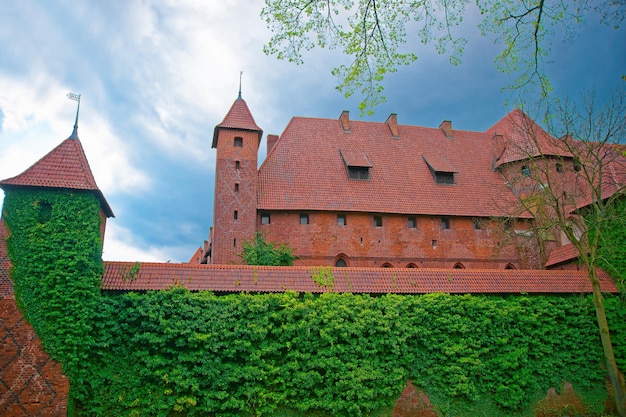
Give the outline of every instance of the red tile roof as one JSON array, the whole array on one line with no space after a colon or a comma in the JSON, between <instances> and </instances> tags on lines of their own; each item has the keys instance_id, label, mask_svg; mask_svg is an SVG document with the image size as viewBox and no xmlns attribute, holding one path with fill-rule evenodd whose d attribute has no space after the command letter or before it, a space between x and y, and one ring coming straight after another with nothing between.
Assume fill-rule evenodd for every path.
<instances>
[{"instance_id":1,"label":"red tile roof","mask_svg":"<svg viewBox=\"0 0 626 417\"><path fill-rule=\"evenodd\" d=\"M215 292L281 292L288 291L319 293L332 291L341 292L383 294L387 293L416 294L438 292L462 294L467 293L512 293L591 293L591 286L585 271L507 270L483 270L387 268L333 268L334 286L330 288L318 285L312 277L313 267L273 267L226 265L203 265L160 263L141 263L136 276L129 276L135 262L106 262L102 286L103 290L131 291L164 289L179 285L191 290L207 290ZM605 273L600 273L602 289L607 292L617 292L615 285Z\"/></svg>"},{"instance_id":2,"label":"red tile roof","mask_svg":"<svg viewBox=\"0 0 626 417\"><path fill-rule=\"evenodd\" d=\"M522 160L541 155L548 155L573 158L572 154L562 142L552 137L523 112L519 109L515 109L490 128L487 132L491 138L496 134L503 135L503 149L497 149L497 160L494 167L498 167L506 163ZM494 143L495 147L499 145Z\"/></svg>"},{"instance_id":3,"label":"red tile roof","mask_svg":"<svg viewBox=\"0 0 626 417\"><path fill-rule=\"evenodd\" d=\"M14 177L0 181L0 187L7 189L15 186L60 188L93 191L97 195L105 212L108 217L113 217L113 213L108 203L99 189L96 183L90 168L82 146L78 139L68 138L22 173Z\"/></svg>"},{"instance_id":4,"label":"red tile roof","mask_svg":"<svg viewBox=\"0 0 626 417\"><path fill-rule=\"evenodd\" d=\"M563 246L555 248L550 252L549 257L545 265L547 268L558 265L562 263L573 261L578 258L580 252L572 244L568 244Z\"/></svg>"},{"instance_id":5,"label":"red tile roof","mask_svg":"<svg viewBox=\"0 0 626 417\"><path fill-rule=\"evenodd\" d=\"M408 214L474 216L479 217L508 216L519 204L500 173L493 171L494 156L491 135L485 133L455 130L453 138L448 138L440 128L432 128L398 125L399 138L394 138L387 123L350 121L350 132L344 132L340 120L296 117L292 119L259 169L258 208L262 210L308 210L351 211ZM343 155L350 155L356 159L363 154L370 166L370 180L349 180ZM422 155L427 155L429 159L439 169L455 171L455 185L437 185L432 173Z\"/></svg>"},{"instance_id":6,"label":"red tile roof","mask_svg":"<svg viewBox=\"0 0 626 417\"><path fill-rule=\"evenodd\" d=\"M215 127L214 132L212 147L217 148L217 140L219 129L234 129L255 131L258 132L259 140L260 143L263 131L256 123L245 101L240 96L233 104L221 123Z\"/></svg>"}]
</instances>

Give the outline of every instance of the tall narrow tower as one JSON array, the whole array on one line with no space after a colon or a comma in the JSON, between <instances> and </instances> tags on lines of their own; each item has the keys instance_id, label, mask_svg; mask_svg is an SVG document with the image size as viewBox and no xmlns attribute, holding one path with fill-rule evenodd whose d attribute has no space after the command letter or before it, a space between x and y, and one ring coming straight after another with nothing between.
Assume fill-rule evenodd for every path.
<instances>
[{"instance_id":1,"label":"tall narrow tower","mask_svg":"<svg viewBox=\"0 0 626 417\"><path fill-rule=\"evenodd\" d=\"M242 242L253 238L256 228L257 186L257 169L258 151L263 132L256 124L246 103L239 92L239 97L235 101L221 123L215 126L212 147L217 149L215 184L215 191L211 262L215 264L235 263L239 260L238 255L242 249Z\"/></svg>"}]
</instances>

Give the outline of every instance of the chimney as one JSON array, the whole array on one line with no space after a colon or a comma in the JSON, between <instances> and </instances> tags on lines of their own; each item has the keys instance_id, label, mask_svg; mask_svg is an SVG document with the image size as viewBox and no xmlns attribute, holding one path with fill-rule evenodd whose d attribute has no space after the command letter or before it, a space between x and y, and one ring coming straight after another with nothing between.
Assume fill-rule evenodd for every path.
<instances>
[{"instance_id":1,"label":"chimney","mask_svg":"<svg viewBox=\"0 0 626 417\"><path fill-rule=\"evenodd\" d=\"M268 134L267 139L267 154L271 153L270 152L273 148L278 139L278 135Z\"/></svg>"},{"instance_id":2,"label":"chimney","mask_svg":"<svg viewBox=\"0 0 626 417\"><path fill-rule=\"evenodd\" d=\"M395 140L400 138L399 133L397 121L397 114L393 113L391 113L387 119L386 122L391 132L392 136Z\"/></svg>"},{"instance_id":3,"label":"chimney","mask_svg":"<svg viewBox=\"0 0 626 417\"><path fill-rule=\"evenodd\" d=\"M341 113L340 119L341 125L344 132L345 133L350 133L349 111L345 110Z\"/></svg>"},{"instance_id":4,"label":"chimney","mask_svg":"<svg viewBox=\"0 0 626 417\"><path fill-rule=\"evenodd\" d=\"M439 128L442 130L446 137L451 139L454 138L453 130L452 126L452 122L448 120L444 120L440 125Z\"/></svg>"}]
</instances>

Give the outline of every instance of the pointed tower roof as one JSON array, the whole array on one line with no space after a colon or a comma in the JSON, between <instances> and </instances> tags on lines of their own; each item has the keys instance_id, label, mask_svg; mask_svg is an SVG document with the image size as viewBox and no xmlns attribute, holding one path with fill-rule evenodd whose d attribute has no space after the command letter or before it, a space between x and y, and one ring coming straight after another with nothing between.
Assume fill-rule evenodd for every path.
<instances>
[{"instance_id":1,"label":"pointed tower roof","mask_svg":"<svg viewBox=\"0 0 626 417\"><path fill-rule=\"evenodd\" d=\"M114 217L112 210L96 183L90 168L82 146L78 138L72 135L22 173L14 177L0 181L0 187L4 189L15 187L35 187L60 188L91 191L96 194L107 217Z\"/></svg>"},{"instance_id":2,"label":"pointed tower roof","mask_svg":"<svg viewBox=\"0 0 626 417\"><path fill-rule=\"evenodd\" d=\"M259 142L261 141L263 131L256 123L245 101L239 95L224 118L222 122L215 127L213 139L212 148L217 148L217 138L220 129L245 130L258 132Z\"/></svg>"},{"instance_id":3,"label":"pointed tower roof","mask_svg":"<svg viewBox=\"0 0 626 417\"><path fill-rule=\"evenodd\" d=\"M564 144L551 136L520 109L514 109L490 128L487 132L493 135L503 135L504 141L500 144L501 148L496 150L497 154L496 168L510 162L523 160L543 155L549 155L561 157L574 157Z\"/></svg>"}]
</instances>

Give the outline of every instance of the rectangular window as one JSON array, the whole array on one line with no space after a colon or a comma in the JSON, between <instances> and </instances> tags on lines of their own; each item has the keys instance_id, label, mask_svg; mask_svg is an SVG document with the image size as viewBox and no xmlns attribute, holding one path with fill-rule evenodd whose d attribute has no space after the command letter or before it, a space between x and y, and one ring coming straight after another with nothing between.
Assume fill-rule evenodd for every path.
<instances>
[{"instance_id":1,"label":"rectangular window","mask_svg":"<svg viewBox=\"0 0 626 417\"><path fill-rule=\"evenodd\" d=\"M235 161L235 169L238 170L240 169L240 161Z\"/></svg>"},{"instance_id":2,"label":"rectangular window","mask_svg":"<svg viewBox=\"0 0 626 417\"><path fill-rule=\"evenodd\" d=\"M243 145L243 141L242 137L235 137L234 140L234 147L242 147Z\"/></svg>"},{"instance_id":3,"label":"rectangular window","mask_svg":"<svg viewBox=\"0 0 626 417\"><path fill-rule=\"evenodd\" d=\"M564 172L563 171L563 165L559 163L557 163L556 166L556 171L560 173Z\"/></svg>"},{"instance_id":4,"label":"rectangular window","mask_svg":"<svg viewBox=\"0 0 626 417\"><path fill-rule=\"evenodd\" d=\"M450 222L449 218L442 218L441 221L441 226L442 230L446 230L450 229Z\"/></svg>"},{"instance_id":5,"label":"rectangular window","mask_svg":"<svg viewBox=\"0 0 626 417\"><path fill-rule=\"evenodd\" d=\"M408 220L408 227L412 229L415 228L416 228L416 218L414 217L409 217Z\"/></svg>"},{"instance_id":6,"label":"rectangular window","mask_svg":"<svg viewBox=\"0 0 626 417\"><path fill-rule=\"evenodd\" d=\"M337 222L339 226L344 226L347 224L346 221L346 215L344 214L339 214L337 217Z\"/></svg>"},{"instance_id":7,"label":"rectangular window","mask_svg":"<svg viewBox=\"0 0 626 417\"><path fill-rule=\"evenodd\" d=\"M382 216L378 216L376 215L372 218L374 218L374 223L375 227L382 227Z\"/></svg>"},{"instance_id":8,"label":"rectangular window","mask_svg":"<svg viewBox=\"0 0 626 417\"><path fill-rule=\"evenodd\" d=\"M264 225L270 224L270 214L268 213L262 213L261 216L261 224Z\"/></svg>"},{"instance_id":9,"label":"rectangular window","mask_svg":"<svg viewBox=\"0 0 626 417\"><path fill-rule=\"evenodd\" d=\"M480 220L476 218L474 218L473 221L473 226L475 230L481 230L482 228Z\"/></svg>"},{"instance_id":10,"label":"rectangular window","mask_svg":"<svg viewBox=\"0 0 626 417\"><path fill-rule=\"evenodd\" d=\"M451 185L455 184L454 177L454 173L450 172L436 172L435 175L437 184L444 184Z\"/></svg>"},{"instance_id":11,"label":"rectangular window","mask_svg":"<svg viewBox=\"0 0 626 417\"><path fill-rule=\"evenodd\" d=\"M309 215L305 213L301 213L303 214L300 214L300 223L301 225L305 225L309 224Z\"/></svg>"},{"instance_id":12,"label":"rectangular window","mask_svg":"<svg viewBox=\"0 0 626 417\"><path fill-rule=\"evenodd\" d=\"M239 191L239 184L237 183L235 183L234 188L235 193L238 193Z\"/></svg>"},{"instance_id":13,"label":"rectangular window","mask_svg":"<svg viewBox=\"0 0 626 417\"><path fill-rule=\"evenodd\" d=\"M238 212L236 209L234 212L234 220L238 220Z\"/></svg>"},{"instance_id":14,"label":"rectangular window","mask_svg":"<svg viewBox=\"0 0 626 417\"><path fill-rule=\"evenodd\" d=\"M369 167L357 167L349 166L348 169L348 175L350 179L354 179L367 180L369 179Z\"/></svg>"}]
</instances>

